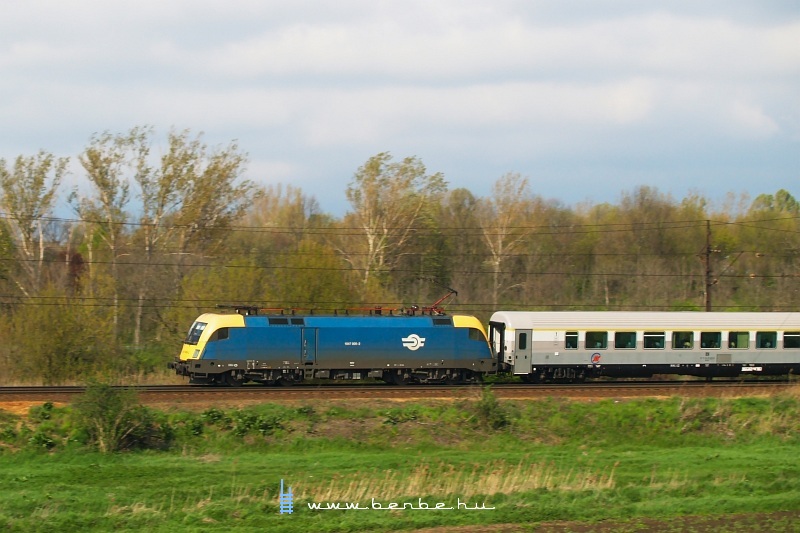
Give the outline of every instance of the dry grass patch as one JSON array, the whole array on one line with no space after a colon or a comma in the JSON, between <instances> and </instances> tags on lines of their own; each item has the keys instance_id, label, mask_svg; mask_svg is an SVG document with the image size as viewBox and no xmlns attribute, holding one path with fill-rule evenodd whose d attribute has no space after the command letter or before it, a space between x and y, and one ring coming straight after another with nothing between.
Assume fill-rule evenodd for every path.
<instances>
[{"instance_id":1,"label":"dry grass patch","mask_svg":"<svg viewBox=\"0 0 800 533\"><path fill-rule=\"evenodd\" d=\"M307 487L299 487L298 498L314 501L362 501L372 498L434 496L456 496L471 497L479 495L510 494L545 489L551 491L576 491L609 489L615 487L614 476L616 465L603 472L570 469L565 471L552 464L529 463L525 460L513 465L501 460L484 465L475 465L471 468L465 468L458 465L422 463L408 473L392 470L388 470L376 476L377 472L362 473L358 472L348 476L337 477L325 484Z\"/></svg>"}]
</instances>

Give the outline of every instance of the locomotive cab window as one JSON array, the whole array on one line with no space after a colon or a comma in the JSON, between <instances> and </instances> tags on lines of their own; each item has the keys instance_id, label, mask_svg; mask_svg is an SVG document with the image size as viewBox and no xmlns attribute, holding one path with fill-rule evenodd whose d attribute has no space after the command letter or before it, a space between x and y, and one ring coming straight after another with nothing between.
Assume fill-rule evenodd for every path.
<instances>
[{"instance_id":1,"label":"locomotive cab window","mask_svg":"<svg viewBox=\"0 0 800 533\"><path fill-rule=\"evenodd\" d=\"M608 333L605 331L586 331L586 349L603 349L607 348L608 344Z\"/></svg>"},{"instance_id":2,"label":"locomotive cab window","mask_svg":"<svg viewBox=\"0 0 800 533\"><path fill-rule=\"evenodd\" d=\"M195 322L191 328L185 341L186 344L197 344L201 336L207 325L207 323L199 322Z\"/></svg>"},{"instance_id":3,"label":"locomotive cab window","mask_svg":"<svg viewBox=\"0 0 800 533\"><path fill-rule=\"evenodd\" d=\"M747 349L749 346L749 332L733 331L728 333L728 345L730 349Z\"/></svg>"},{"instance_id":4,"label":"locomotive cab window","mask_svg":"<svg viewBox=\"0 0 800 533\"><path fill-rule=\"evenodd\" d=\"M796 331L792 332L784 332L783 341L783 345L784 349L795 349L800 348L800 332Z\"/></svg>"},{"instance_id":5,"label":"locomotive cab window","mask_svg":"<svg viewBox=\"0 0 800 533\"><path fill-rule=\"evenodd\" d=\"M636 346L636 332L615 332L615 348L620 349L634 349Z\"/></svg>"},{"instance_id":6,"label":"locomotive cab window","mask_svg":"<svg viewBox=\"0 0 800 533\"><path fill-rule=\"evenodd\" d=\"M760 331L756 333L756 344L757 348L762 349L772 349L776 348L777 332L768 332Z\"/></svg>"},{"instance_id":7,"label":"locomotive cab window","mask_svg":"<svg viewBox=\"0 0 800 533\"><path fill-rule=\"evenodd\" d=\"M675 331L672 335L672 349L691 349L693 346L693 333L689 331Z\"/></svg>"},{"instance_id":8,"label":"locomotive cab window","mask_svg":"<svg viewBox=\"0 0 800 533\"><path fill-rule=\"evenodd\" d=\"M665 345L665 332L649 332L645 331L644 334L644 349L663 349Z\"/></svg>"},{"instance_id":9,"label":"locomotive cab window","mask_svg":"<svg viewBox=\"0 0 800 533\"><path fill-rule=\"evenodd\" d=\"M567 331L565 335L565 349L578 349L578 331Z\"/></svg>"},{"instance_id":10,"label":"locomotive cab window","mask_svg":"<svg viewBox=\"0 0 800 533\"><path fill-rule=\"evenodd\" d=\"M701 332L700 337L701 347L705 349L708 348L720 348L721 338L721 332Z\"/></svg>"}]
</instances>

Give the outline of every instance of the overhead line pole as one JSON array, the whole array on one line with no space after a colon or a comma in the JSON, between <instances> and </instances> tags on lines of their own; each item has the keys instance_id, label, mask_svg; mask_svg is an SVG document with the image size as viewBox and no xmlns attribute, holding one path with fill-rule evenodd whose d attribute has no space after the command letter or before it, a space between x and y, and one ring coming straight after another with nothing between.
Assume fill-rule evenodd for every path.
<instances>
[{"instance_id":1,"label":"overhead line pole","mask_svg":"<svg viewBox=\"0 0 800 533\"><path fill-rule=\"evenodd\" d=\"M707 229L706 238L706 246L704 258L705 268L705 293L704 297L705 305L705 311L709 313L712 309L712 298L711 293L714 282L712 278L711 257L712 250L711 239L711 231L710 220L706 220Z\"/></svg>"}]
</instances>

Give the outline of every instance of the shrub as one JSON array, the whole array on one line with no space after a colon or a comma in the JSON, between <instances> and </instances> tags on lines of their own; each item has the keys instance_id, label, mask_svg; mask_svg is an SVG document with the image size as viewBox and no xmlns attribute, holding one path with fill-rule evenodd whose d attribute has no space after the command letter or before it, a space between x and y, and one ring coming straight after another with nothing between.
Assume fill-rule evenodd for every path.
<instances>
[{"instance_id":1,"label":"shrub","mask_svg":"<svg viewBox=\"0 0 800 533\"><path fill-rule=\"evenodd\" d=\"M96 446L100 452L106 453L135 448L165 447L171 441L173 434L170 427L157 424L153 413L139 403L136 393L131 389L117 388L107 384L93 382L87 385L85 392L74 403L74 411L76 430L85 432L90 443Z\"/></svg>"},{"instance_id":2,"label":"shrub","mask_svg":"<svg viewBox=\"0 0 800 533\"><path fill-rule=\"evenodd\" d=\"M479 425L484 428L495 430L503 428L510 424L511 417L507 407L500 403L492 391L490 385L482 389L481 397L474 405L475 414Z\"/></svg>"}]
</instances>

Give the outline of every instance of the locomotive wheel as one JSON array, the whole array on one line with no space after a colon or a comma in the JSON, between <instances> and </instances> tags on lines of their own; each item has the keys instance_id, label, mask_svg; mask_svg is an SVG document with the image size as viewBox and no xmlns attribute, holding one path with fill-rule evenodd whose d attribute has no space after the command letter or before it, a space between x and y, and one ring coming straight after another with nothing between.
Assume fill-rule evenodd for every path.
<instances>
[{"instance_id":1,"label":"locomotive wheel","mask_svg":"<svg viewBox=\"0 0 800 533\"><path fill-rule=\"evenodd\" d=\"M402 374L397 374L393 373L389 375L387 382L393 385L397 386L408 385L409 383Z\"/></svg>"},{"instance_id":2,"label":"locomotive wheel","mask_svg":"<svg viewBox=\"0 0 800 533\"><path fill-rule=\"evenodd\" d=\"M447 385L456 385L464 382L460 372L455 372L449 375L448 375L444 382Z\"/></svg>"},{"instance_id":3,"label":"locomotive wheel","mask_svg":"<svg viewBox=\"0 0 800 533\"><path fill-rule=\"evenodd\" d=\"M280 377L282 378L278 378L275 382L275 385L282 387L289 387L293 386L295 382L293 379L289 379L285 377Z\"/></svg>"},{"instance_id":4,"label":"locomotive wheel","mask_svg":"<svg viewBox=\"0 0 800 533\"><path fill-rule=\"evenodd\" d=\"M234 372L230 372L225 375L225 382L228 386L235 387L241 387L245 381L242 379L238 379Z\"/></svg>"}]
</instances>

